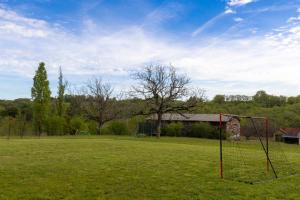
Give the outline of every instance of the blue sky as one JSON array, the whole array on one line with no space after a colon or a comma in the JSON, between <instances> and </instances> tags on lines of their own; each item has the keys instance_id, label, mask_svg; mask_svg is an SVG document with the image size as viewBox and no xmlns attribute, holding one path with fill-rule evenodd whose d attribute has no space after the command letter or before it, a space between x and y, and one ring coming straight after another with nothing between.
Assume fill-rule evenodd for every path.
<instances>
[{"instance_id":1,"label":"blue sky","mask_svg":"<svg viewBox=\"0 0 300 200\"><path fill-rule=\"evenodd\" d=\"M300 0L173 0L34 0L0 0L0 99L11 99L21 97L30 97L32 78L39 62L45 61L54 97L56 92L57 75L59 66L63 69L65 76L72 85L81 85L92 77L99 76L113 84L117 90L127 90L132 83L129 74L134 70L150 63L172 64L182 73L187 74L192 80L192 86L205 89L210 97L216 94L241 94L252 95L258 90L263 89L272 94L296 95L300 94L300 81L298 74L300 67Z\"/></svg>"}]
</instances>

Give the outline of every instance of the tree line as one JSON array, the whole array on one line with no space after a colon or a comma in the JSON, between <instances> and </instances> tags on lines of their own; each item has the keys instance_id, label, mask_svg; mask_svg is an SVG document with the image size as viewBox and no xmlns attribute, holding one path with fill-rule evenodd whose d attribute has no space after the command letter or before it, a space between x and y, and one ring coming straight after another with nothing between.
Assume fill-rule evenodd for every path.
<instances>
[{"instance_id":1,"label":"tree line","mask_svg":"<svg viewBox=\"0 0 300 200\"><path fill-rule=\"evenodd\" d=\"M294 97L277 96L268 94L264 91L258 91L254 96L238 95L216 95L212 100L208 100L203 89L191 88L191 80L184 74L179 74L173 66L155 65L148 65L131 74L134 83L129 91L125 92L116 92L111 84L102 80L100 76L91 79L81 88L72 87L64 78L61 67L59 71L57 85L57 94L52 94L50 88L45 63L41 62L38 67L33 78L33 85L31 91L31 99L0 100L0 134L10 137L11 134L22 136L27 135L52 135L103 134L131 134L137 131L136 127L138 123L144 121L147 116L154 115L157 117L156 133L159 138L162 128L162 115L169 112L182 114L187 112L192 113L220 113L218 112L246 115L250 115L267 116L278 124L278 126L300 126L300 96Z\"/></svg>"},{"instance_id":2,"label":"tree line","mask_svg":"<svg viewBox=\"0 0 300 200\"><path fill-rule=\"evenodd\" d=\"M161 118L163 113L170 112L177 112L186 111L195 106L200 97L193 93L189 92L188 85L190 84L190 80L186 75L178 74L173 66L149 65L138 71L132 74L132 79L137 82L125 95L121 93L117 94L111 84L103 81L100 77L91 78L82 88L70 88L67 93L68 82L64 80L62 69L59 70L57 95L53 95L50 90L45 63L41 62L38 67L33 78L33 85L31 89L31 99L18 99L14 101L4 101L0 102L1 116L1 124L7 126L6 129L9 138L14 126L14 133L18 132L22 137L30 125L31 132L40 137L43 134L51 135L78 134L83 134L84 130L90 134L101 134L106 130L102 127L110 121L112 125L110 131L121 132L124 125L124 120L131 120L136 121L150 114L155 114L158 116L157 131L158 138L161 132ZM188 101L183 99L189 97Z\"/></svg>"}]
</instances>

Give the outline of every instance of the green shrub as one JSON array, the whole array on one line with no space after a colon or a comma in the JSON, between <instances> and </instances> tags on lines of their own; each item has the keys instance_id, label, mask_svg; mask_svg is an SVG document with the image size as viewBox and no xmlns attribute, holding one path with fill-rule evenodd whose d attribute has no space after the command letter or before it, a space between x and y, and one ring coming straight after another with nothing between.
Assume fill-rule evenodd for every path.
<instances>
[{"instance_id":1,"label":"green shrub","mask_svg":"<svg viewBox=\"0 0 300 200\"><path fill-rule=\"evenodd\" d=\"M89 121L88 123L87 121L87 125L88 133L91 135L97 135L98 133L98 126L97 122L93 121Z\"/></svg>"},{"instance_id":2,"label":"green shrub","mask_svg":"<svg viewBox=\"0 0 300 200\"><path fill-rule=\"evenodd\" d=\"M182 135L183 125L182 123L172 123L165 125L162 129L162 134L168 136L180 136Z\"/></svg>"},{"instance_id":3,"label":"green shrub","mask_svg":"<svg viewBox=\"0 0 300 200\"><path fill-rule=\"evenodd\" d=\"M11 135L9 136L13 135L17 135L17 131L18 132L16 125L17 125L16 121L17 123L16 119L8 116L9 117L5 117L1 120L1 124L0 129L1 135L6 135L4 136Z\"/></svg>"},{"instance_id":4,"label":"green shrub","mask_svg":"<svg viewBox=\"0 0 300 200\"><path fill-rule=\"evenodd\" d=\"M138 116L133 116L135 117L132 117L127 120L126 119L126 123L128 128L129 133L133 135L137 135L136 134L138 131L138 124L145 121L144 120L142 117Z\"/></svg>"},{"instance_id":5,"label":"green shrub","mask_svg":"<svg viewBox=\"0 0 300 200\"><path fill-rule=\"evenodd\" d=\"M86 126L84 119L83 119L80 117L73 117L70 121L70 133L71 135L80 134L81 131L85 131L87 129Z\"/></svg>"},{"instance_id":6,"label":"green shrub","mask_svg":"<svg viewBox=\"0 0 300 200\"><path fill-rule=\"evenodd\" d=\"M46 120L45 126L46 126L45 128L48 135L63 135L64 133L65 120L63 117L57 116L49 116Z\"/></svg>"},{"instance_id":7,"label":"green shrub","mask_svg":"<svg viewBox=\"0 0 300 200\"><path fill-rule=\"evenodd\" d=\"M218 138L218 133L217 129L208 123L202 122L198 123L196 123L192 125L191 129L188 134L188 136L192 137L207 138L215 139Z\"/></svg>"},{"instance_id":8,"label":"green shrub","mask_svg":"<svg viewBox=\"0 0 300 200\"><path fill-rule=\"evenodd\" d=\"M128 135L130 133L126 122L122 120L119 120L115 121L107 122L101 129L101 135Z\"/></svg>"},{"instance_id":9,"label":"green shrub","mask_svg":"<svg viewBox=\"0 0 300 200\"><path fill-rule=\"evenodd\" d=\"M82 130L84 131L80 131L76 134L79 135L92 135L88 132L90 131Z\"/></svg>"},{"instance_id":10,"label":"green shrub","mask_svg":"<svg viewBox=\"0 0 300 200\"><path fill-rule=\"evenodd\" d=\"M126 122L122 121L113 121L112 123L111 121L110 128L111 134L118 135L127 135L129 132Z\"/></svg>"},{"instance_id":11,"label":"green shrub","mask_svg":"<svg viewBox=\"0 0 300 200\"><path fill-rule=\"evenodd\" d=\"M112 133L111 132L110 123L109 122L105 124L101 127L100 131L100 135L111 135Z\"/></svg>"}]
</instances>

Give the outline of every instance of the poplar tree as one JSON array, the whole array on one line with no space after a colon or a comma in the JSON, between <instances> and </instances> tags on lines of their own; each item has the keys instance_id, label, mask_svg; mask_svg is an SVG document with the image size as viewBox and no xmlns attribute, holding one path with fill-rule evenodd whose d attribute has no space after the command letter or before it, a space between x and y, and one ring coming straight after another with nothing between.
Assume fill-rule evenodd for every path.
<instances>
[{"instance_id":1,"label":"poplar tree","mask_svg":"<svg viewBox=\"0 0 300 200\"><path fill-rule=\"evenodd\" d=\"M33 103L33 120L35 129L40 137L41 134L46 124L46 121L49 114L50 108L50 100L51 92L49 88L49 82L47 76L47 72L45 68L45 63L41 62L37 70L33 79L33 86L31 90L31 92Z\"/></svg>"},{"instance_id":2,"label":"poplar tree","mask_svg":"<svg viewBox=\"0 0 300 200\"><path fill-rule=\"evenodd\" d=\"M58 85L58 89L57 106L57 112L58 116L62 117L63 115L64 117L65 110L64 99L65 91L67 84L67 82L64 82L64 80L62 70L60 66L59 70Z\"/></svg>"}]
</instances>

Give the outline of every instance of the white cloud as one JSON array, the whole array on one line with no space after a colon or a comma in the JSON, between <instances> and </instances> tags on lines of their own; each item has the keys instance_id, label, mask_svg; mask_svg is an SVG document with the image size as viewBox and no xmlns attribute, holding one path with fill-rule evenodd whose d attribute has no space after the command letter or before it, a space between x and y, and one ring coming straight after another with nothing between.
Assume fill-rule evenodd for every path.
<instances>
[{"instance_id":1,"label":"white cloud","mask_svg":"<svg viewBox=\"0 0 300 200\"><path fill-rule=\"evenodd\" d=\"M226 14L232 14L237 13L235 11L230 8L225 8L227 9L223 12Z\"/></svg>"},{"instance_id":2,"label":"white cloud","mask_svg":"<svg viewBox=\"0 0 300 200\"><path fill-rule=\"evenodd\" d=\"M171 63L192 78L195 84L199 83L199 87L205 88L216 93L234 93L238 91L247 94L251 94L258 89L266 89L274 93L293 94L300 90L300 80L298 76L300 60L300 25L284 27L262 37L250 37L237 40L230 40L226 38L220 38L216 43L210 44L208 39L204 42L195 41L189 44L174 40L172 38L152 35L142 28L138 27L128 27L118 31L107 33L98 32L95 24L91 21L87 21L85 25L94 31L85 32L81 35L74 35L51 25L44 21L26 18L10 11L1 10L2 16L10 15L15 17L7 19L1 16L0 21L0 70L0 74L19 75L31 79L39 61L45 61L49 74L56 76L58 67L62 66L66 76L73 77L99 75L115 79L118 85L126 85L123 80L129 78L128 72L150 62L157 62L165 64ZM207 82L212 81L222 83L213 86Z\"/></svg>"},{"instance_id":3,"label":"white cloud","mask_svg":"<svg viewBox=\"0 0 300 200\"><path fill-rule=\"evenodd\" d=\"M41 29L34 29L30 28L15 24L16 23L7 22L3 22L5 23L0 23L0 31L4 32L8 34L16 34L20 35L24 37L46 37L48 33Z\"/></svg>"},{"instance_id":4,"label":"white cloud","mask_svg":"<svg viewBox=\"0 0 300 200\"><path fill-rule=\"evenodd\" d=\"M5 9L0 7L0 17L1 21L14 21L16 23L23 23L27 25L32 27L39 28L44 27L47 23L45 21L41 20L33 19L24 17L17 14L16 12Z\"/></svg>"},{"instance_id":5,"label":"white cloud","mask_svg":"<svg viewBox=\"0 0 300 200\"><path fill-rule=\"evenodd\" d=\"M299 18L295 17L290 17L289 19L288 17L287 23L290 23L297 20Z\"/></svg>"},{"instance_id":6,"label":"white cloud","mask_svg":"<svg viewBox=\"0 0 300 200\"><path fill-rule=\"evenodd\" d=\"M244 20L243 18L237 17L235 18L234 19L235 22L240 22Z\"/></svg>"},{"instance_id":7,"label":"white cloud","mask_svg":"<svg viewBox=\"0 0 300 200\"><path fill-rule=\"evenodd\" d=\"M31 37L46 37L47 35L52 33L52 29L49 29L48 25L45 21L28 18L21 16L14 12L0 7L0 36L10 35L10 37L14 36Z\"/></svg>"},{"instance_id":8,"label":"white cloud","mask_svg":"<svg viewBox=\"0 0 300 200\"><path fill-rule=\"evenodd\" d=\"M229 0L227 4L230 6L239 6L251 3L252 2L254 2L254 0Z\"/></svg>"},{"instance_id":9,"label":"white cloud","mask_svg":"<svg viewBox=\"0 0 300 200\"><path fill-rule=\"evenodd\" d=\"M297 11L298 16L293 16L289 18L288 17L287 23L293 23L294 25L298 22L300 21L300 8L298 8Z\"/></svg>"}]
</instances>

